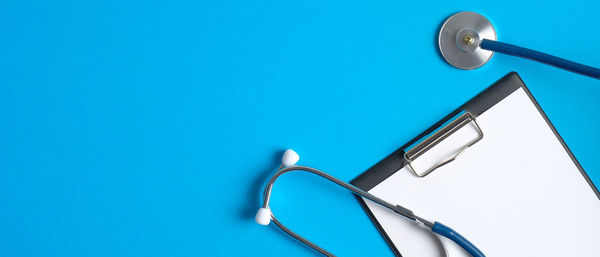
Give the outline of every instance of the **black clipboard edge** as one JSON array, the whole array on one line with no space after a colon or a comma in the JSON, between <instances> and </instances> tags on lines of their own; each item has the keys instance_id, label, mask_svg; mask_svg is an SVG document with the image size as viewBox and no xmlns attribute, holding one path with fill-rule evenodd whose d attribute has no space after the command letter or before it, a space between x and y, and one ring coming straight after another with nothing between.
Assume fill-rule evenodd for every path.
<instances>
[{"instance_id":1,"label":"black clipboard edge","mask_svg":"<svg viewBox=\"0 0 600 257\"><path fill-rule=\"evenodd\" d=\"M396 257L397 256L402 257L401 253L399 251L395 246L383 228L369 208L364 200L364 199L357 195L355 195L355 196L363 209L364 209L368 216L382 236Z\"/></svg>"},{"instance_id":2,"label":"black clipboard edge","mask_svg":"<svg viewBox=\"0 0 600 257\"><path fill-rule=\"evenodd\" d=\"M457 109L414 138L355 178L350 183L367 192L405 166L404 150L415 142L428 135L442 125L462 111L468 111L477 117L482 113L496 104L518 89L523 88L555 135L559 141L597 196L600 200L600 193L563 139L558 132L520 77L516 72L512 71L493 84ZM401 253L396 247L366 204L365 200L359 196L355 196L392 251L397 256L402 257Z\"/></svg>"}]
</instances>

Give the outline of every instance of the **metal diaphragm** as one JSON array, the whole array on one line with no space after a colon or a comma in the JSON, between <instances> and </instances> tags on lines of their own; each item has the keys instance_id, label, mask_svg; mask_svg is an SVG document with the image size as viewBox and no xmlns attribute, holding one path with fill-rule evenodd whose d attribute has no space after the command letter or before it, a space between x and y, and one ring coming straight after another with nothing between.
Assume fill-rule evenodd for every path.
<instances>
[{"instance_id":1,"label":"metal diaphragm","mask_svg":"<svg viewBox=\"0 0 600 257\"><path fill-rule=\"evenodd\" d=\"M448 18L443 24L439 33L438 44L442 55L448 63L457 68L468 70L480 67L489 61L493 55L493 51L481 49L479 45L482 39L496 40L496 33L490 21L478 13L470 12L459 12Z\"/></svg>"}]
</instances>

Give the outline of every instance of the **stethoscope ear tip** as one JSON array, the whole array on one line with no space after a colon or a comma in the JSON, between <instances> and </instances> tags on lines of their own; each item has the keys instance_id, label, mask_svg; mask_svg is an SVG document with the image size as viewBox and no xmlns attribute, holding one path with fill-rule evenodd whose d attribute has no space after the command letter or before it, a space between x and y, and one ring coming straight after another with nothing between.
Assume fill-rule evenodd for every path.
<instances>
[{"instance_id":1,"label":"stethoscope ear tip","mask_svg":"<svg viewBox=\"0 0 600 257\"><path fill-rule=\"evenodd\" d=\"M438 40L438 45L441 53L445 60L451 65L457 68L468 70L478 68L482 66L490 60L494 52L482 49L479 45L483 39L496 40L496 32L490 21L480 14L473 12L460 12L451 16L445 21L440 30Z\"/></svg>"},{"instance_id":2,"label":"stethoscope ear tip","mask_svg":"<svg viewBox=\"0 0 600 257\"><path fill-rule=\"evenodd\" d=\"M282 164L287 167L295 165L299 160L299 156L295 151L291 149L287 149L284 154L282 158Z\"/></svg>"},{"instance_id":3,"label":"stethoscope ear tip","mask_svg":"<svg viewBox=\"0 0 600 257\"><path fill-rule=\"evenodd\" d=\"M269 208L260 208L257 212L255 218L255 220L258 224L263 225L265 226L270 224L271 218L271 212Z\"/></svg>"}]
</instances>

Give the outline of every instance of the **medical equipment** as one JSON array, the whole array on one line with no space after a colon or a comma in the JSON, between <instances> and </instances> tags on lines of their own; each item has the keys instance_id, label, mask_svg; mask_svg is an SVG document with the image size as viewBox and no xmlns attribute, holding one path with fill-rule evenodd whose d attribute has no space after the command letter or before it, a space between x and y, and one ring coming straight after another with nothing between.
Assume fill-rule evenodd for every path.
<instances>
[{"instance_id":1,"label":"medical equipment","mask_svg":"<svg viewBox=\"0 0 600 257\"><path fill-rule=\"evenodd\" d=\"M495 52L521 57L533 60L593 78L600 79L600 69L588 66L529 49L497 41L496 32L490 21L481 15L473 12L459 12L448 18L441 27L439 34L438 43L441 54L448 63L455 67L466 70L479 68L489 61ZM466 239L452 229L436 221L432 222L414 214L411 210L399 205L392 204L376 196L314 168L303 166L295 166L299 159L298 154L289 148L282 158L282 164L268 182L265 187L263 197L263 204L256 214L255 221L262 225L268 225L272 222L284 232L324 255L333 257L331 253L313 243L284 226L275 216L269 206L270 197L273 185L277 178L288 172L299 170L309 172L326 179L342 187L363 198L382 206L432 232L445 237L451 240L461 247L472 256L477 257L485 256L482 252ZM409 165L411 160L410 156L405 156ZM423 176L434 169L428 169ZM435 167L444 165L447 161Z\"/></svg>"},{"instance_id":2,"label":"medical equipment","mask_svg":"<svg viewBox=\"0 0 600 257\"><path fill-rule=\"evenodd\" d=\"M438 44L442 55L448 63L455 67L468 70L478 68L482 66L489 61L495 52L521 57L547 64L569 71L594 78L600 79L600 69L581 64L540 52L510 44L496 41L496 32L490 21L481 15L473 12L459 12L448 18L442 26L439 33Z\"/></svg>"},{"instance_id":3,"label":"medical equipment","mask_svg":"<svg viewBox=\"0 0 600 257\"><path fill-rule=\"evenodd\" d=\"M269 204L272 187L277 178L285 173L299 170L309 172L324 178L332 182L349 190L355 194L372 201L418 224L422 227L447 238L453 241L474 257L483 257L485 255L465 238L450 228L436 221L432 222L416 215L410 210L402 206L392 204L377 197L352 185L342 181L328 174L316 169L304 166L295 166L299 158L298 154L289 148L285 152L282 158L282 164L268 182L265 187L263 197L263 204L256 214L255 221L259 224L264 225L268 225L272 219L274 224L286 233L303 243L324 255L329 256L334 256L334 255L306 239L286 227L277 219L270 209Z\"/></svg>"}]
</instances>

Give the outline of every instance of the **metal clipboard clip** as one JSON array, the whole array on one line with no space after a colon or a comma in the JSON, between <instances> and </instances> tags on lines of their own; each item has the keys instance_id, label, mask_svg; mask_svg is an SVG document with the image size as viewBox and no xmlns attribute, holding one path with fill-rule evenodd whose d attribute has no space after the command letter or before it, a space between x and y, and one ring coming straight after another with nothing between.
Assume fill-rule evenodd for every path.
<instances>
[{"instance_id":1,"label":"metal clipboard clip","mask_svg":"<svg viewBox=\"0 0 600 257\"><path fill-rule=\"evenodd\" d=\"M417 177L424 177L426 176L435 170L453 161L465 151L483 138L483 133L474 116L470 112L465 112L457 118L409 149L404 155L405 159L411 170ZM423 172L419 173L413 166L413 161L454 133L471 122L473 122L475 129L477 130L478 136L461 147L457 152L445 159L437 163Z\"/></svg>"}]
</instances>

